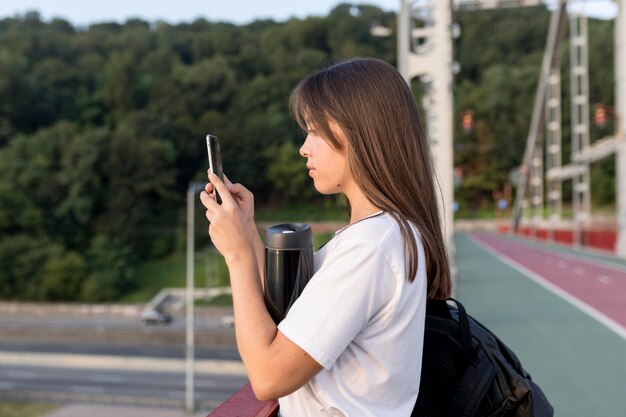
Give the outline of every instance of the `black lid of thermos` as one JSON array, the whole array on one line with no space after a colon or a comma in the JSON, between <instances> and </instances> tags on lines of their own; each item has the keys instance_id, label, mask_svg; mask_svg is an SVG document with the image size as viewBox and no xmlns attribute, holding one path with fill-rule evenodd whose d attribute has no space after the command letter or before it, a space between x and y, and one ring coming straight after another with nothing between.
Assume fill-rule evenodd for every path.
<instances>
[{"instance_id":1,"label":"black lid of thermos","mask_svg":"<svg viewBox=\"0 0 626 417\"><path fill-rule=\"evenodd\" d=\"M312 247L313 243L311 229L309 225L304 223L287 223L283 224L279 224L266 228L265 247L269 249L286 250L298 250Z\"/></svg>"},{"instance_id":2,"label":"black lid of thermos","mask_svg":"<svg viewBox=\"0 0 626 417\"><path fill-rule=\"evenodd\" d=\"M313 271L313 241L312 232L308 224L300 223L288 223L271 226L266 229L265 244L265 288L264 295L266 306L275 323L279 323L285 316L291 306L302 292L312 275Z\"/></svg>"}]
</instances>

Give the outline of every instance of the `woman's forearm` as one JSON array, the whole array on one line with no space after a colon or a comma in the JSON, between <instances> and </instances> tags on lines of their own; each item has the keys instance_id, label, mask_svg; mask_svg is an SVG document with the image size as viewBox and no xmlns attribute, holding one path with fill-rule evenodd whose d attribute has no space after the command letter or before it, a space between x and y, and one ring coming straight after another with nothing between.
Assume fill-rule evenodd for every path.
<instances>
[{"instance_id":1,"label":"woman's forearm","mask_svg":"<svg viewBox=\"0 0 626 417\"><path fill-rule=\"evenodd\" d=\"M258 385L264 376L272 372L272 367L269 352L277 333L277 327L266 309L263 296L263 290L258 274L258 263L253 253L245 254L234 261L228 261L228 267L230 271L235 321L235 330L239 352L248 372L248 376L253 385Z\"/></svg>"},{"instance_id":2,"label":"woman's forearm","mask_svg":"<svg viewBox=\"0 0 626 417\"><path fill-rule=\"evenodd\" d=\"M255 252L256 258L256 262L258 266L260 282L263 289L265 285L265 249L254 220L253 220L248 223L248 227L253 241Z\"/></svg>"}]
</instances>

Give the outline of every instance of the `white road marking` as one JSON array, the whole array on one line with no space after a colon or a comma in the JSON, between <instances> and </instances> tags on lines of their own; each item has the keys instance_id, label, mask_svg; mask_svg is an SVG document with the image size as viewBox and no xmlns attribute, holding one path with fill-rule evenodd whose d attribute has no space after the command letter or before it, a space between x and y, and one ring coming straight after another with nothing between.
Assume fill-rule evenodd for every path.
<instances>
[{"instance_id":1,"label":"white road marking","mask_svg":"<svg viewBox=\"0 0 626 417\"><path fill-rule=\"evenodd\" d=\"M598 275L596 278L597 281L604 284L609 284L613 281L611 277L604 275Z\"/></svg>"},{"instance_id":2,"label":"white road marking","mask_svg":"<svg viewBox=\"0 0 626 417\"><path fill-rule=\"evenodd\" d=\"M219 385L215 382L213 381L197 381L195 384L196 387L201 388L215 388Z\"/></svg>"},{"instance_id":3,"label":"white road marking","mask_svg":"<svg viewBox=\"0 0 626 417\"><path fill-rule=\"evenodd\" d=\"M95 382L114 383L121 383L126 381L126 378L114 375L96 375L89 378L90 382Z\"/></svg>"},{"instance_id":4,"label":"white road marking","mask_svg":"<svg viewBox=\"0 0 626 417\"><path fill-rule=\"evenodd\" d=\"M566 266L566 262L562 261L558 261L557 263L557 267L561 268L565 268Z\"/></svg>"},{"instance_id":5,"label":"white road marking","mask_svg":"<svg viewBox=\"0 0 626 417\"><path fill-rule=\"evenodd\" d=\"M35 379L36 377L35 373L31 371L21 371L18 370L14 371L8 371L4 374L8 377L10 377L20 379L27 379L32 380L30 379Z\"/></svg>"},{"instance_id":6,"label":"white road marking","mask_svg":"<svg viewBox=\"0 0 626 417\"><path fill-rule=\"evenodd\" d=\"M87 393L96 393L100 394L105 392L106 390L105 388L97 386L85 386L82 385L78 386L72 386L68 389L72 392Z\"/></svg>"},{"instance_id":7,"label":"white road marking","mask_svg":"<svg viewBox=\"0 0 626 417\"><path fill-rule=\"evenodd\" d=\"M575 267L574 269L574 273L578 275L584 275L585 271L585 269L581 267Z\"/></svg>"}]
</instances>

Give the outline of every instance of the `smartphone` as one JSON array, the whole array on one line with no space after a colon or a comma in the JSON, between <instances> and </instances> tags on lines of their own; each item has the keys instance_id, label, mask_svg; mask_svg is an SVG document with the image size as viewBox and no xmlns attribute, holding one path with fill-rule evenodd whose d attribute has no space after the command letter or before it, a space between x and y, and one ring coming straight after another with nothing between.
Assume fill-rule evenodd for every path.
<instances>
[{"instance_id":1,"label":"smartphone","mask_svg":"<svg viewBox=\"0 0 626 417\"><path fill-rule=\"evenodd\" d=\"M220 145L218 137L208 134L206 137L208 157L209 167L210 171L217 175L223 182L223 171L222 166ZM214 190L215 195L217 203L221 205L221 199L218 193Z\"/></svg>"}]
</instances>

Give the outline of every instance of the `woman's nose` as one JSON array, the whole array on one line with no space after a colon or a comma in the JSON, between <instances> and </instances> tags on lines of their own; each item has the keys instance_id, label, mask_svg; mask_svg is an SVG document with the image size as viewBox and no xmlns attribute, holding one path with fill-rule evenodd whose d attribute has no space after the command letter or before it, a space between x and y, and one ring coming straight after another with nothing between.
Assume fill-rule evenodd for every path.
<instances>
[{"instance_id":1,"label":"woman's nose","mask_svg":"<svg viewBox=\"0 0 626 417\"><path fill-rule=\"evenodd\" d=\"M300 147L299 152L299 153L301 156L306 158L310 156L310 151L307 145L307 140L305 140L304 144Z\"/></svg>"}]
</instances>

